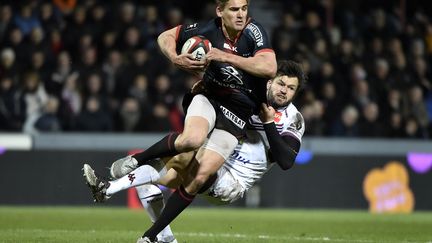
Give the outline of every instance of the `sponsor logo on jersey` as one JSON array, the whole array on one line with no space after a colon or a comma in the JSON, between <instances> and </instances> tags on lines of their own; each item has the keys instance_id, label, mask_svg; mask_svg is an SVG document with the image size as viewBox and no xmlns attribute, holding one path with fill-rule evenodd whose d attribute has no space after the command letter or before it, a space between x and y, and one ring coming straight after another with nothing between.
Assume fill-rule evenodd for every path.
<instances>
[{"instance_id":1,"label":"sponsor logo on jersey","mask_svg":"<svg viewBox=\"0 0 432 243\"><path fill-rule=\"evenodd\" d=\"M263 35L262 34L259 28L255 24L251 23L246 27L252 32L252 33L255 39L257 47L260 47L264 45Z\"/></svg>"},{"instance_id":2,"label":"sponsor logo on jersey","mask_svg":"<svg viewBox=\"0 0 432 243\"><path fill-rule=\"evenodd\" d=\"M190 24L185 27L185 31L187 31L197 28L197 23L193 23L195 24Z\"/></svg>"},{"instance_id":3,"label":"sponsor logo on jersey","mask_svg":"<svg viewBox=\"0 0 432 243\"><path fill-rule=\"evenodd\" d=\"M225 42L223 45L224 48L234 52L237 52L237 47L229 45L229 44Z\"/></svg>"},{"instance_id":4,"label":"sponsor logo on jersey","mask_svg":"<svg viewBox=\"0 0 432 243\"><path fill-rule=\"evenodd\" d=\"M245 163L250 163L250 160L241 156L239 152L240 151L234 150L231 156L233 158L237 161Z\"/></svg>"},{"instance_id":5,"label":"sponsor logo on jersey","mask_svg":"<svg viewBox=\"0 0 432 243\"><path fill-rule=\"evenodd\" d=\"M221 104L220 108L222 112L227 119L231 121L238 127L242 129L243 129L246 123L246 122L241 119L238 117L233 113L229 110L223 106Z\"/></svg>"}]
</instances>

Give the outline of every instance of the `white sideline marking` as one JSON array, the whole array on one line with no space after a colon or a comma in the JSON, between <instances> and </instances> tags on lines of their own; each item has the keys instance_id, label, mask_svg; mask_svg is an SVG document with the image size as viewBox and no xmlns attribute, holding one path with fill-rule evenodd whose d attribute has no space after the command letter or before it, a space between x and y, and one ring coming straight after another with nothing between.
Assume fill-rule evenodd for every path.
<instances>
[{"instance_id":1,"label":"white sideline marking","mask_svg":"<svg viewBox=\"0 0 432 243\"><path fill-rule=\"evenodd\" d=\"M275 240L286 241L290 240L301 241L321 241L344 242L356 242L363 243L376 242L371 240L355 240L341 239L337 239L326 237L310 237L282 236L259 235L258 236L242 234L216 233L192 232L174 232L175 237L176 236L198 237L217 238L231 238L254 239L258 239Z\"/></svg>"},{"instance_id":2,"label":"white sideline marking","mask_svg":"<svg viewBox=\"0 0 432 243\"><path fill-rule=\"evenodd\" d=\"M287 236L256 235L242 234L236 233L232 234L228 233L216 233L194 232L174 232L174 236L200 237L213 238L229 238L233 239L237 238L246 239L256 239L277 240L286 242L295 241L316 241L343 242L372 243L377 241L372 240L362 239L355 240L349 239L334 238L326 237L309 237ZM44 233L48 232L65 233L70 233L77 232L82 234L89 233L95 233L98 231L104 231L102 230L89 229L87 230L77 230L55 229L11 229L1 230L0 228L0 232L4 231L15 232L25 232ZM432 243L432 241L396 241L402 243ZM136 231L124 230L109 230L110 232L129 233L137 233ZM389 241L383 241L386 242L391 242Z\"/></svg>"}]
</instances>

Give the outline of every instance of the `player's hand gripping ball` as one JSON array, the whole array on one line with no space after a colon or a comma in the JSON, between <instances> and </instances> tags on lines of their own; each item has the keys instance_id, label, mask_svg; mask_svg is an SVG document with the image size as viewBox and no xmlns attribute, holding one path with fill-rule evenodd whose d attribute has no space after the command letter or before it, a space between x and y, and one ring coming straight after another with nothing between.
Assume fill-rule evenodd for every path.
<instances>
[{"instance_id":1,"label":"player's hand gripping ball","mask_svg":"<svg viewBox=\"0 0 432 243\"><path fill-rule=\"evenodd\" d=\"M186 41L182 47L181 52L183 54L188 53L193 55L194 59L199 61L204 59L206 54L212 47L212 46L209 40L203 36L193 36Z\"/></svg>"}]
</instances>

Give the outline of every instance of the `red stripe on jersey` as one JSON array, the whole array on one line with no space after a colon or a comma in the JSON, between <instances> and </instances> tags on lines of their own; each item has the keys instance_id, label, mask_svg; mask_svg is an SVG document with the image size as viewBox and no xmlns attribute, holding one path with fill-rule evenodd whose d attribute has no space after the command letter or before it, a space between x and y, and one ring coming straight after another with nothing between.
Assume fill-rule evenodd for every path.
<instances>
[{"instance_id":1,"label":"red stripe on jersey","mask_svg":"<svg viewBox=\"0 0 432 243\"><path fill-rule=\"evenodd\" d=\"M176 26L175 42L176 41L177 43L178 39L179 33L182 26L183 25L180 25Z\"/></svg>"},{"instance_id":2,"label":"red stripe on jersey","mask_svg":"<svg viewBox=\"0 0 432 243\"><path fill-rule=\"evenodd\" d=\"M269 52L274 53L274 50L270 48L263 48L265 49L258 50L255 54L255 55L262 52Z\"/></svg>"}]
</instances>

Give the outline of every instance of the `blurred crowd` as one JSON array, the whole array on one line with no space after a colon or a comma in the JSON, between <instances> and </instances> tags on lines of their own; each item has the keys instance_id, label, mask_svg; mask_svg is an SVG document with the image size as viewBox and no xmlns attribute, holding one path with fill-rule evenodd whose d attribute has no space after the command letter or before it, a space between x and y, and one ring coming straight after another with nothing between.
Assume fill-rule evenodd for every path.
<instances>
[{"instance_id":1,"label":"blurred crowd","mask_svg":"<svg viewBox=\"0 0 432 243\"><path fill-rule=\"evenodd\" d=\"M197 79L169 63L157 48L156 39L159 33L178 24L204 20L214 17L214 1L192 1L202 11L198 13L187 7L189 1L129 1L63 0L41 1L0 2L0 132L89 132L140 132L181 131L183 125L182 96ZM299 1L279 1L275 13L278 24L268 31L278 59L290 59L300 62L308 75L308 83L295 102L305 118L307 136L407 138L427 139L432 133L432 20L421 8L407 11L397 4L388 6L371 6L364 8L338 1ZM259 15L253 17L260 21Z\"/></svg>"}]
</instances>

